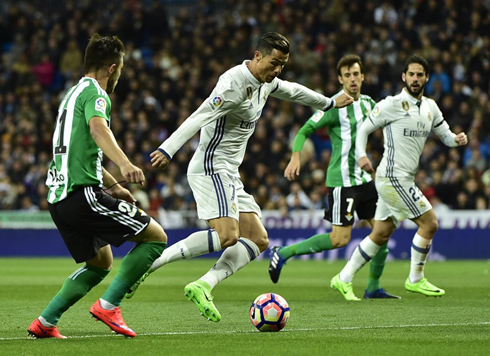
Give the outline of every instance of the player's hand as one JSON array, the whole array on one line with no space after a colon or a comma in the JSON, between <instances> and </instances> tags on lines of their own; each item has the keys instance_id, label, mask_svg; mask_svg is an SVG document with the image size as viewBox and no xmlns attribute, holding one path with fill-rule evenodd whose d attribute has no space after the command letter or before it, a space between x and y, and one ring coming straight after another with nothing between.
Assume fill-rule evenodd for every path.
<instances>
[{"instance_id":1,"label":"player's hand","mask_svg":"<svg viewBox=\"0 0 490 356\"><path fill-rule=\"evenodd\" d=\"M129 190L117 184L110 189L110 193L112 197L124 200L130 203L130 204L134 204L136 203L136 199L134 198Z\"/></svg>"},{"instance_id":2,"label":"player's hand","mask_svg":"<svg viewBox=\"0 0 490 356\"><path fill-rule=\"evenodd\" d=\"M367 156L363 156L365 157L361 157L358 161L360 168L367 172L372 174L372 176L375 172L371 162Z\"/></svg>"},{"instance_id":3,"label":"player's hand","mask_svg":"<svg viewBox=\"0 0 490 356\"><path fill-rule=\"evenodd\" d=\"M462 132L455 136L455 142L456 142L458 146L466 145L468 142L467 135L463 132Z\"/></svg>"},{"instance_id":4,"label":"player's hand","mask_svg":"<svg viewBox=\"0 0 490 356\"><path fill-rule=\"evenodd\" d=\"M286 168L284 173L284 177L291 181L295 179L295 176L299 176L300 172L300 156L299 152L294 152L289 163Z\"/></svg>"},{"instance_id":5,"label":"player's hand","mask_svg":"<svg viewBox=\"0 0 490 356\"><path fill-rule=\"evenodd\" d=\"M349 105L353 103L353 98L349 95L345 93L343 93L334 99L335 103L334 107L337 108L342 108Z\"/></svg>"},{"instance_id":6,"label":"player's hand","mask_svg":"<svg viewBox=\"0 0 490 356\"><path fill-rule=\"evenodd\" d=\"M145 177L141 169L129 162L120 167L120 171L126 182L131 183L137 183L141 185L144 185L145 179Z\"/></svg>"},{"instance_id":7,"label":"player's hand","mask_svg":"<svg viewBox=\"0 0 490 356\"><path fill-rule=\"evenodd\" d=\"M161 151L157 150L150 154L152 166L159 169L164 169L168 166L169 162L168 158L161 152Z\"/></svg>"}]
</instances>

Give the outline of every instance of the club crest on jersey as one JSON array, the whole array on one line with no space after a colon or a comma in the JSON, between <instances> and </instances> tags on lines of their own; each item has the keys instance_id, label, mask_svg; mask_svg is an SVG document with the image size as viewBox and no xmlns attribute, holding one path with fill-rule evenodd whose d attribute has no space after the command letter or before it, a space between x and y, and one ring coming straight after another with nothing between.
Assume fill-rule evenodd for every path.
<instances>
[{"instance_id":1,"label":"club crest on jersey","mask_svg":"<svg viewBox=\"0 0 490 356\"><path fill-rule=\"evenodd\" d=\"M214 110L218 108L222 105L223 101L222 97L218 96L215 96L210 102L211 108Z\"/></svg>"},{"instance_id":2,"label":"club crest on jersey","mask_svg":"<svg viewBox=\"0 0 490 356\"><path fill-rule=\"evenodd\" d=\"M103 98L98 98L95 103L95 110L99 111L105 114L107 105L106 100Z\"/></svg>"},{"instance_id":3,"label":"club crest on jersey","mask_svg":"<svg viewBox=\"0 0 490 356\"><path fill-rule=\"evenodd\" d=\"M351 221L353 219L353 215L351 213L347 213L345 216L345 218L349 221Z\"/></svg>"},{"instance_id":4,"label":"club crest on jersey","mask_svg":"<svg viewBox=\"0 0 490 356\"><path fill-rule=\"evenodd\" d=\"M252 101L253 91L252 87L247 87L246 89L247 93L247 97L250 101L251 99Z\"/></svg>"},{"instance_id":5,"label":"club crest on jersey","mask_svg":"<svg viewBox=\"0 0 490 356\"><path fill-rule=\"evenodd\" d=\"M324 113L323 111L319 110L317 110L311 118L311 120L315 122L315 123L319 122L319 120L323 117Z\"/></svg>"},{"instance_id":6,"label":"club crest on jersey","mask_svg":"<svg viewBox=\"0 0 490 356\"><path fill-rule=\"evenodd\" d=\"M407 101L403 101L402 104L403 109L406 111L410 110L409 109L409 105Z\"/></svg>"}]
</instances>

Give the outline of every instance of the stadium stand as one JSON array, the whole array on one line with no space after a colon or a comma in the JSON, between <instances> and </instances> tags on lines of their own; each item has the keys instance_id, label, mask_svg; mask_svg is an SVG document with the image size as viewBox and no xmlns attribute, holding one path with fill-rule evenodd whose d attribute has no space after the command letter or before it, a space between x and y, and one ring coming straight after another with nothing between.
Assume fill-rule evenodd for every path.
<instances>
[{"instance_id":1,"label":"stadium stand","mask_svg":"<svg viewBox=\"0 0 490 356\"><path fill-rule=\"evenodd\" d=\"M196 147L197 136L179 151L166 171L158 172L150 168L149 155L205 99L221 73L251 56L260 33L277 30L287 36L292 44L291 58L280 77L302 83L331 97L340 89L335 68L337 59L346 53L356 53L363 58L366 70L363 92L377 100L400 91L402 66L408 55L417 51L430 60L432 71L426 94L436 100L453 130L467 132L470 144L466 147L448 149L434 137L430 137L421 160L416 182L434 205L454 209L490 209L490 6L488 1L426 0L404 2L319 0L313 8L309 0L145 1L92 1L31 0L27 1L3 1L0 5L0 210L37 211L47 210L45 179L51 152L51 137L61 94L83 75L83 51L92 32L118 35L126 45L125 68L112 99L112 128L121 147L146 174L147 184L144 188L130 187L144 208L156 215L159 209L170 211L194 211L195 206L185 175L188 162ZM305 147L304 154L308 154L298 185L291 184L283 178L295 133L312 113L310 109L270 99L250 141L241 173L247 191L252 192L263 209L287 211L325 207L324 171L331 157L328 132L318 131ZM381 158L382 136L374 134L369 139L374 163ZM118 177L114 165L106 160L106 168ZM301 195L301 204L293 204L295 195Z\"/></svg>"}]
</instances>

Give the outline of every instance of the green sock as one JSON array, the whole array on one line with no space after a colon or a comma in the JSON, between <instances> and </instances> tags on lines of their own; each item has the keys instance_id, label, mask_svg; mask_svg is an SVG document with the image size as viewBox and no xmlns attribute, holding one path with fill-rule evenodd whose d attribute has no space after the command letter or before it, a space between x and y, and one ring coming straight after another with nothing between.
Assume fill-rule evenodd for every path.
<instances>
[{"instance_id":1,"label":"green sock","mask_svg":"<svg viewBox=\"0 0 490 356\"><path fill-rule=\"evenodd\" d=\"M388 243L385 243L380 249L374 257L372 258L370 268L370 275L369 273L367 288L368 292L373 292L381 288L380 287L379 280L383 272L385 266L385 262L389 251L388 246L387 248Z\"/></svg>"},{"instance_id":2,"label":"green sock","mask_svg":"<svg viewBox=\"0 0 490 356\"><path fill-rule=\"evenodd\" d=\"M118 272L102 298L103 299L114 305L119 306L124 296L130 287L145 273L146 273L156 259L160 257L167 244L163 242L152 241L139 244L132 249L124 258Z\"/></svg>"},{"instance_id":3,"label":"green sock","mask_svg":"<svg viewBox=\"0 0 490 356\"><path fill-rule=\"evenodd\" d=\"M282 247L279 251L280 256L286 259L286 260L292 257L297 255L312 254L323 251L332 249L332 244L329 233L324 234L318 234L311 237L299 243L293 245Z\"/></svg>"},{"instance_id":4,"label":"green sock","mask_svg":"<svg viewBox=\"0 0 490 356\"><path fill-rule=\"evenodd\" d=\"M56 326L62 314L89 292L92 288L98 284L106 277L110 270L103 269L88 265L85 265L74 272L67 278L57 295L53 298L41 315L43 317L50 323Z\"/></svg>"}]
</instances>

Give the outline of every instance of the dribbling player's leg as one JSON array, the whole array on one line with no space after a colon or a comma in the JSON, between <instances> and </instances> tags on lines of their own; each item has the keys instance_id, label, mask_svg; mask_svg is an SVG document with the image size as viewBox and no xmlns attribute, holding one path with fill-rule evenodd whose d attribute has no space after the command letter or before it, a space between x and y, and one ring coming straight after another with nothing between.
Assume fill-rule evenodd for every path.
<instances>
[{"instance_id":1,"label":"dribbling player's leg","mask_svg":"<svg viewBox=\"0 0 490 356\"><path fill-rule=\"evenodd\" d=\"M179 241L165 249L162 255L154 261L150 269L154 271L166 264L179 260L183 260L188 259L215 251L220 251L222 248L219 235L213 228L208 230L198 231L193 233L183 240Z\"/></svg>"},{"instance_id":2,"label":"dribbling player's leg","mask_svg":"<svg viewBox=\"0 0 490 356\"><path fill-rule=\"evenodd\" d=\"M267 234L257 215L253 213L240 213L239 233L242 237L239 238L236 244L227 248L216 263L200 280L205 281L212 289L219 283L245 266L252 260L256 258L267 246ZM253 240L257 241L262 248L261 250L258 245Z\"/></svg>"}]
</instances>

